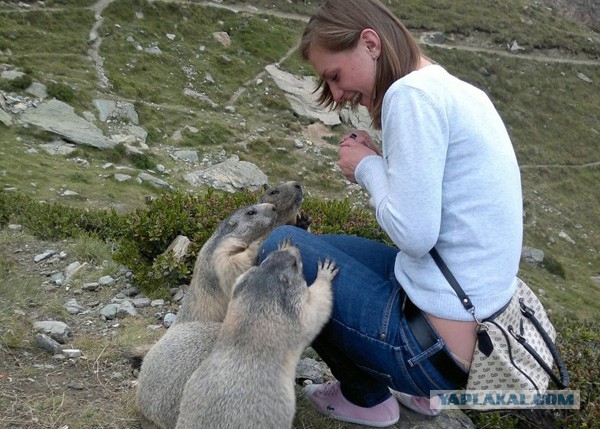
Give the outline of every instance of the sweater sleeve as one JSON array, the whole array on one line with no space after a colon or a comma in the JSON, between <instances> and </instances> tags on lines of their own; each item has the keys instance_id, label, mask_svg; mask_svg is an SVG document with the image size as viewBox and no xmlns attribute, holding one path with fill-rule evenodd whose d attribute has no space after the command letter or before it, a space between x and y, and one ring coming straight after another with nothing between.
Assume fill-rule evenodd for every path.
<instances>
[{"instance_id":1,"label":"sweater sleeve","mask_svg":"<svg viewBox=\"0 0 600 429\"><path fill-rule=\"evenodd\" d=\"M436 243L440 231L442 203L442 187L446 155L448 149L449 133L448 121L442 107L437 105L422 90L401 84L392 86L385 95L382 118L383 142L383 158L372 156L363 159L355 171L357 182L369 191L375 208L377 220L400 250L413 257L420 257L426 254Z\"/></svg>"}]
</instances>

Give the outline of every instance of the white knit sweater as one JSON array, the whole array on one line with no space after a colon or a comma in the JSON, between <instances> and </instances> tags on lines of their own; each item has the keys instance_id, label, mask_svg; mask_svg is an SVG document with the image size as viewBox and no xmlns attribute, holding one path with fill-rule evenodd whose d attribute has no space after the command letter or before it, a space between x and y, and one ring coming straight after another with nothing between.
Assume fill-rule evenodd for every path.
<instances>
[{"instance_id":1,"label":"white knit sweater","mask_svg":"<svg viewBox=\"0 0 600 429\"><path fill-rule=\"evenodd\" d=\"M376 211L377 220L400 250L396 260L395 271L396 277L411 299L418 307L438 317L456 320L472 320L428 253L435 246L475 306L477 315L481 318L491 315L508 301L515 289L522 244L522 200L520 174L512 144L502 120L486 94L473 86L451 75L439 65L429 65L396 81L385 94L382 113L383 157L370 156L362 160L355 171L356 181L370 192Z\"/></svg>"}]
</instances>

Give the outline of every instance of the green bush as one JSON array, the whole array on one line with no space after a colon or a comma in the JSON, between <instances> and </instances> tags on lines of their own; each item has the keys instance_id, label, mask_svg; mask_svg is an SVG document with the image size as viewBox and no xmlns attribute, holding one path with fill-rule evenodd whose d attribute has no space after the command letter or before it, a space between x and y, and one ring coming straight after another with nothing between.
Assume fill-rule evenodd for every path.
<instances>
[{"instance_id":1,"label":"green bush","mask_svg":"<svg viewBox=\"0 0 600 429\"><path fill-rule=\"evenodd\" d=\"M51 240L63 238L75 237L85 234L96 237L105 241L117 241L123 233L124 223L125 218L112 210L89 211L54 203L39 202L27 196L17 193L10 193L0 190L0 226L4 226L10 222L18 223L27 228L32 235L41 239Z\"/></svg>"},{"instance_id":2,"label":"green bush","mask_svg":"<svg viewBox=\"0 0 600 429\"><path fill-rule=\"evenodd\" d=\"M66 103L68 103L74 100L76 95L73 89L68 85L64 83L60 82L50 82L47 86L47 93L50 98L55 98Z\"/></svg>"},{"instance_id":3,"label":"green bush","mask_svg":"<svg viewBox=\"0 0 600 429\"><path fill-rule=\"evenodd\" d=\"M134 272L138 286L148 294L165 294L170 287L176 286L183 282L189 282L196 256L200 248L212 234L219 222L239 207L255 203L258 197L255 193L224 194L210 189L205 195L194 195L181 192L165 193L149 203L145 209L138 210L128 217L126 232L114 257L119 262L130 268ZM314 233L344 233L381 240L385 240L385 236L370 213L360 209L353 208L348 200L326 202L309 198L304 202L303 211L312 220L311 229ZM177 262L162 254L178 235L184 235L192 241L191 250L185 260Z\"/></svg>"},{"instance_id":4,"label":"green bush","mask_svg":"<svg viewBox=\"0 0 600 429\"><path fill-rule=\"evenodd\" d=\"M32 78L26 74L22 76L11 80L5 79L0 79L0 89L9 92L14 92L24 90L30 86L32 82Z\"/></svg>"},{"instance_id":5,"label":"green bush","mask_svg":"<svg viewBox=\"0 0 600 429\"><path fill-rule=\"evenodd\" d=\"M179 191L164 193L158 198L149 202L144 209L139 209L128 216L126 231L114 256L115 260L132 269L139 287L148 294L163 295L167 293L170 287L178 286L182 281L188 281L198 251L212 233L219 222L230 213L239 207L254 203L257 197L251 193L225 194L210 190L204 195L195 195ZM190 251L185 260L177 262L167 255L162 254L178 235L184 235L192 241Z\"/></svg>"}]
</instances>

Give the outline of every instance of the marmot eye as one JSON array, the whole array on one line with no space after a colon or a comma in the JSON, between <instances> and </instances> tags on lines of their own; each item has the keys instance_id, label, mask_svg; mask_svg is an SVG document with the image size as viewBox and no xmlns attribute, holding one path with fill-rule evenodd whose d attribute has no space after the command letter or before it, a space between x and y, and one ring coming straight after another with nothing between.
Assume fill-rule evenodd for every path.
<instances>
[{"instance_id":1,"label":"marmot eye","mask_svg":"<svg viewBox=\"0 0 600 429\"><path fill-rule=\"evenodd\" d=\"M279 190L272 190L270 193L270 195L275 195L279 193Z\"/></svg>"},{"instance_id":2,"label":"marmot eye","mask_svg":"<svg viewBox=\"0 0 600 429\"><path fill-rule=\"evenodd\" d=\"M247 211L246 214L250 216L252 216L256 214L256 211L253 209L251 209Z\"/></svg>"}]
</instances>

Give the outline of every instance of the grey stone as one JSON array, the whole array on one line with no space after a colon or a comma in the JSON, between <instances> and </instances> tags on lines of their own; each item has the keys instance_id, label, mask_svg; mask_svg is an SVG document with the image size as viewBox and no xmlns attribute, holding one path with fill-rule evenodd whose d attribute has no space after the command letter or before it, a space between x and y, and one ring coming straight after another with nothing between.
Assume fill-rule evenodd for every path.
<instances>
[{"instance_id":1,"label":"grey stone","mask_svg":"<svg viewBox=\"0 0 600 429\"><path fill-rule=\"evenodd\" d=\"M72 336L72 332L70 328L66 323L58 321L40 321L34 323L34 328L37 332L41 332L49 336L53 339L61 344L66 343Z\"/></svg>"},{"instance_id":2,"label":"grey stone","mask_svg":"<svg viewBox=\"0 0 600 429\"><path fill-rule=\"evenodd\" d=\"M111 148L115 146L116 142L104 136L101 130L93 124L75 114L74 108L65 103L55 99L42 102L36 109L27 109L21 116L21 121L28 124L36 126L44 130L61 136L71 142L78 144L86 145L102 149Z\"/></svg>"},{"instance_id":3,"label":"grey stone","mask_svg":"<svg viewBox=\"0 0 600 429\"><path fill-rule=\"evenodd\" d=\"M255 164L245 161L240 161L238 156L233 156L225 161L202 170L198 170L187 174L184 177L187 182L193 185L207 185L217 189L232 193L245 190L258 191L268 184L268 178Z\"/></svg>"},{"instance_id":4,"label":"grey stone","mask_svg":"<svg viewBox=\"0 0 600 429\"><path fill-rule=\"evenodd\" d=\"M57 252L54 250L47 250L42 253L35 256L34 258L34 262L39 262L49 258L55 254Z\"/></svg>"},{"instance_id":5,"label":"grey stone","mask_svg":"<svg viewBox=\"0 0 600 429\"><path fill-rule=\"evenodd\" d=\"M522 253L521 257L527 262L531 264L538 264L544 261L544 251L530 247L524 246L522 249Z\"/></svg>"},{"instance_id":6,"label":"grey stone","mask_svg":"<svg viewBox=\"0 0 600 429\"><path fill-rule=\"evenodd\" d=\"M42 333L37 333L34 340L35 345L45 350L50 351L53 355L57 355L62 353L62 349L59 343L48 336Z\"/></svg>"},{"instance_id":7,"label":"grey stone","mask_svg":"<svg viewBox=\"0 0 600 429\"><path fill-rule=\"evenodd\" d=\"M101 316L102 317L107 320L112 320L116 318L117 316L117 312L119 308L120 304L111 303L102 308L100 312Z\"/></svg>"},{"instance_id":8,"label":"grey stone","mask_svg":"<svg viewBox=\"0 0 600 429\"><path fill-rule=\"evenodd\" d=\"M98 283L103 286L108 285L113 285L115 282L114 278L113 278L109 275L105 276L104 276L99 279L98 278Z\"/></svg>"},{"instance_id":9,"label":"grey stone","mask_svg":"<svg viewBox=\"0 0 600 429\"><path fill-rule=\"evenodd\" d=\"M39 82L32 82L32 83L26 90L27 93L33 95L33 96L41 99L45 99L48 95L46 86Z\"/></svg>"},{"instance_id":10,"label":"grey stone","mask_svg":"<svg viewBox=\"0 0 600 429\"><path fill-rule=\"evenodd\" d=\"M96 282L92 282L90 283L86 283L82 285L82 289L86 291L95 291L100 287L100 283Z\"/></svg>"},{"instance_id":11,"label":"grey stone","mask_svg":"<svg viewBox=\"0 0 600 429\"><path fill-rule=\"evenodd\" d=\"M171 188L171 185L167 182L163 180L153 176L150 174L142 172L137 177L138 182L141 183L146 182L151 184L156 187L160 188L169 189Z\"/></svg>"},{"instance_id":12,"label":"grey stone","mask_svg":"<svg viewBox=\"0 0 600 429\"><path fill-rule=\"evenodd\" d=\"M169 328L175 321L176 319L176 315L172 313L166 313L163 318L163 325L165 328Z\"/></svg>"},{"instance_id":13,"label":"grey stone","mask_svg":"<svg viewBox=\"0 0 600 429\"><path fill-rule=\"evenodd\" d=\"M78 303L76 299L72 299L68 300L63 306L70 314L78 314L82 313L86 311L86 308Z\"/></svg>"},{"instance_id":14,"label":"grey stone","mask_svg":"<svg viewBox=\"0 0 600 429\"><path fill-rule=\"evenodd\" d=\"M119 318L124 318L128 316L136 316L139 314L138 313L134 306L132 302L128 300L124 300L119 306L117 310L116 316Z\"/></svg>"}]
</instances>

